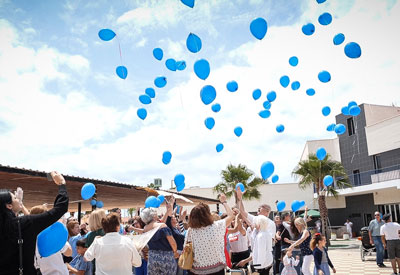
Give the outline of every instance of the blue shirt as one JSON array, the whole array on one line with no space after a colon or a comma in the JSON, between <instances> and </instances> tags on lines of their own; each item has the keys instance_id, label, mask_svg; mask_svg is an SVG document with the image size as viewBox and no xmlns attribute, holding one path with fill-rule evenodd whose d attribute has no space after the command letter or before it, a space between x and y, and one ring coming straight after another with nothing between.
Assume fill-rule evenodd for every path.
<instances>
[{"instance_id":1,"label":"blue shirt","mask_svg":"<svg viewBox=\"0 0 400 275\"><path fill-rule=\"evenodd\" d=\"M83 235L82 237L79 233L78 235L71 237L70 237L68 241L71 246L72 252L71 258L72 256L73 260L78 254L76 249L76 245L77 241L85 237Z\"/></svg>"},{"instance_id":2,"label":"blue shirt","mask_svg":"<svg viewBox=\"0 0 400 275\"><path fill-rule=\"evenodd\" d=\"M166 227L159 229L153 236L148 243L149 249L150 250L168 251L172 251L172 249L166 237L168 236L172 236L172 232L169 227Z\"/></svg>"},{"instance_id":3,"label":"blue shirt","mask_svg":"<svg viewBox=\"0 0 400 275\"><path fill-rule=\"evenodd\" d=\"M373 221L372 219L369 225L368 230L371 231L371 235L374 236L381 236L380 233L380 229L384 224L385 223L381 220L379 223L375 218Z\"/></svg>"},{"instance_id":4,"label":"blue shirt","mask_svg":"<svg viewBox=\"0 0 400 275\"><path fill-rule=\"evenodd\" d=\"M85 261L83 256L79 254L70 262L70 264L71 266L79 271L83 270L85 271L85 275L92 275L92 262L87 262Z\"/></svg>"}]
</instances>

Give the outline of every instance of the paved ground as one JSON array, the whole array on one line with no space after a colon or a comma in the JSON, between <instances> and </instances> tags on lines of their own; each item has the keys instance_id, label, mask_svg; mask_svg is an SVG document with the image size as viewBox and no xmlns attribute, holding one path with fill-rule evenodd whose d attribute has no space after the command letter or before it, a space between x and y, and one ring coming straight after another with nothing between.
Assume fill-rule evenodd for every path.
<instances>
[{"instance_id":1,"label":"paved ground","mask_svg":"<svg viewBox=\"0 0 400 275\"><path fill-rule=\"evenodd\" d=\"M366 261L362 262L359 247L361 242L355 239L351 240L344 240L332 241L333 247L329 249L329 256L333 263L337 271L336 275L347 275L351 274L360 275L387 275L392 274L392 270L390 262L386 261L383 263L388 267L382 268L377 267L375 259L375 254L366 257Z\"/></svg>"}]
</instances>

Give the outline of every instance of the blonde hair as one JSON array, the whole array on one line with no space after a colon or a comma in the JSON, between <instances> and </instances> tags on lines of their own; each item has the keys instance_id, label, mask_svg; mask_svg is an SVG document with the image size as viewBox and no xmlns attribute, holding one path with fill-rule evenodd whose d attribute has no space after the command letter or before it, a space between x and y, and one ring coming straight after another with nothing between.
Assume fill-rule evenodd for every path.
<instances>
[{"instance_id":1,"label":"blonde hair","mask_svg":"<svg viewBox=\"0 0 400 275\"><path fill-rule=\"evenodd\" d=\"M254 221L255 227L259 227L259 230L262 231L267 231L268 227L268 218L262 215L257 215L259 216L256 216Z\"/></svg>"},{"instance_id":2,"label":"blonde hair","mask_svg":"<svg viewBox=\"0 0 400 275\"><path fill-rule=\"evenodd\" d=\"M91 231L95 231L101 229L102 227L102 219L105 218L106 218L106 214L105 210L101 209L97 209L92 212L89 217L89 226Z\"/></svg>"},{"instance_id":3,"label":"blonde hair","mask_svg":"<svg viewBox=\"0 0 400 275\"><path fill-rule=\"evenodd\" d=\"M299 218L301 217L297 218L296 218L294 222L296 226L297 225L301 225L303 229L306 229L307 227L307 225L303 218Z\"/></svg>"}]
</instances>

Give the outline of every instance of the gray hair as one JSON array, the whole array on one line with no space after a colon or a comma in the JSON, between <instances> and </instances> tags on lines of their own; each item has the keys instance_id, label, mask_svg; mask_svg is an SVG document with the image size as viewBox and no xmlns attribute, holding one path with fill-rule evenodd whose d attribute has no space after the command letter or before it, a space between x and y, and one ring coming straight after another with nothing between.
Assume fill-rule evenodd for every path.
<instances>
[{"instance_id":1,"label":"gray hair","mask_svg":"<svg viewBox=\"0 0 400 275\"><path fill-rule=\"evenodd\" d=\"M258 216L256 216L254 222L255 226L259 226L259 230L262 231L267 231L268 227L268 218L264 216L260 215Z\"/></svg>"},{"instance_id":2,"label":"gray hair","mask_svg":"<svg viewBox=\"0 0 400 275\"><path fill-rule=\"evenodd\" d=\"M142 210L140 214L140 217L145 224L147 224L154 220L156 217L157 219L157 212L156 208L146 208Z\"/></svg>"}]
</instances>

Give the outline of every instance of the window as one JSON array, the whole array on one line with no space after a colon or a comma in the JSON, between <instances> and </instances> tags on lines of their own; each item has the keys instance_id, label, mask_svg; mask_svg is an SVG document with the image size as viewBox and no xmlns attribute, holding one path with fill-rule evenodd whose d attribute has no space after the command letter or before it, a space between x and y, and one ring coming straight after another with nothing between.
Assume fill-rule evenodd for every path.
<instances>
[{"instance_id":1,"label":"window","mask_svg":"<svg viewBox=\"0 0 400 275\"><path fill-rule=\"evenodd\" d=\"M374 164L375 173L381 173L382 171L381 159L379 155L375 155L373 156Z\"/></svg>"},{"instance_id":2,"label":"window","mask_svg":"<svg viewBox=\"0 0 400 275\"><path fill-rule=\"evenodd\" d=\"M358 186L361 185L361 181L360 172L359 170L354 170L353 173L353 182L354 186Z\"/></svg>"},{"instance_id":3,"label":"window","mask_svg":"<svg viewBox=\"0 0 400 275\"><path fill-rule=\"evenodd\" d=\"M354 122L352 117L347 119L347 123L348 135L350 136L354 134L355 133L354 126Z\"/></svg>"}]
</instances>

